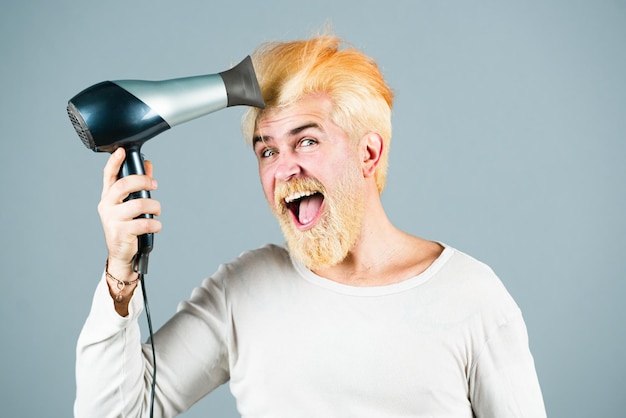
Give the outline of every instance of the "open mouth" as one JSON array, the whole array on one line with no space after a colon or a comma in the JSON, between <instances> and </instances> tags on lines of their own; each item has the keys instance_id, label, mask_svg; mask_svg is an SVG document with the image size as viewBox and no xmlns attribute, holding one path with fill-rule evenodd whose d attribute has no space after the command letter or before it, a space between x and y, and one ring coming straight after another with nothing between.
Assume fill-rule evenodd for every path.
<instances>
[{"instance_id":1,"label":"open mouth","mask_svg":"<svg viewBox=\"0 0 626 418\"><path fill-rule=\"evenodd\" d=\"M304 192L297 192L290 195L285 198L285 204L287 208L291 213L293 218L299 227L305 229L312 226L319 216L324 200L324 196L322 193L315 191L308 191Z\"/></svg>"}]
</instances>

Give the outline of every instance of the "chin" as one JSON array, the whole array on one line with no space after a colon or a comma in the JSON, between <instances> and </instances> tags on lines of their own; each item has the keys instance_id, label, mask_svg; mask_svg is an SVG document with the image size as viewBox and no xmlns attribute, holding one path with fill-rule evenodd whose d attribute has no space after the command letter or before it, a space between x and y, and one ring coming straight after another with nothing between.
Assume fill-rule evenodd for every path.
<instances>
[{"instance_id":1,"label":"chin","mask_svg":"<svg viewBox=\"0 0 626 418\"><path fill-rule=\"evenodd\" d=\"M305 230L300 230L289 216L280 216L279 221L281 228L286 239L288 248L291 254L308 268L312 270L335 266L344 260L359 238L363 212L358 210L359 206L344 204L351 209L349 213L345 212L343 217L333 213L332 205L322 214L316 224Z\"/></svg>"}]
</instances>

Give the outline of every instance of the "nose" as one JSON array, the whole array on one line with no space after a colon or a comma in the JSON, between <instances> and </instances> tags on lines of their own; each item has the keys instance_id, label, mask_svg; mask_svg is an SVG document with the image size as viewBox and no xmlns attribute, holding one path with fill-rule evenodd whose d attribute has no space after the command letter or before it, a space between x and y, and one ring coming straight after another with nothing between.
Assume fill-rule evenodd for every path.
<instances>
[{"instance_id":1,"label":"nose","mask_svg":"<svg viewBox=\"0 0 626 418\"><path fill-rule=\"evenodd\" d=\"M297 157L293 151L284 151L278 154L278 160L275 172L275 179L282 182L287 181L300 174L302 170L297 159Z\"/></svg>"}]
</instances>

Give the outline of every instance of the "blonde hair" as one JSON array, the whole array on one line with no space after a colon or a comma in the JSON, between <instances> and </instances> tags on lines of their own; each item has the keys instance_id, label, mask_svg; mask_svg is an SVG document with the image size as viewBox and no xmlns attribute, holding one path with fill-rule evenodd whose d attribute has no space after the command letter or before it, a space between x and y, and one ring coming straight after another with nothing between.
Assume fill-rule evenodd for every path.
<instances>
[{"instance_id":1,"label":"blonde hair","mask_svg":"<svg viewBox=\"0 0 626 418\"><path fill-rule=\"evenodd\" d=\"M375 178L379 193L384 189L388 160L388 152L391 135L391 112L394 93L386 83L378 66L374 60L355 48L347 45L338 37L331 35L322 35L310 39L287 42L269 42L261 45L252 55L254 66L266 106L264 110L251 107L242 119L242 130L247 143L251 145L256 124L266 112L289 106L308 94L323 93L331 99L333 106L331 118L351 139L356 141L369 132L376 132L384 139L383 154L375 174Z\"/></svg>"}]
</instances>

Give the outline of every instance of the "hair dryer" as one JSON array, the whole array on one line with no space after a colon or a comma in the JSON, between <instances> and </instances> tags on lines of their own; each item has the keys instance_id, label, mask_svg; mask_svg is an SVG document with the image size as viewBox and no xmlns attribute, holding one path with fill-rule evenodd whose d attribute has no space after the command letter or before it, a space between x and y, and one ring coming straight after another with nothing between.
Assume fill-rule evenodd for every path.
<instances>
[{"instance_id":1,"label":"hair dryer","mask_svg":"<svg viewBox=\"0 0 626 418\"><path fill-rule=\"evenodd\" d=\"M171 127L227 107L238 105L246 105L264 108L264 103L251 60L249 56L232 69L216 74L157 81L132 80L106 81L94 85L84 90L68 101L67 112L78 135L86 146L96 152L112 152L119 147L125 147L126 157L119 174L119 178L133 174L145 174L141 148L146 141ZM133 261L133 269L140 274L147 273L148 258L153 246L153 234L146 234L138 237L138 251ZM150 198L149 191L140 191L130 195L127 199ZM152 215L140 215L147 218Z\"/></svg>"}]
</instances>

